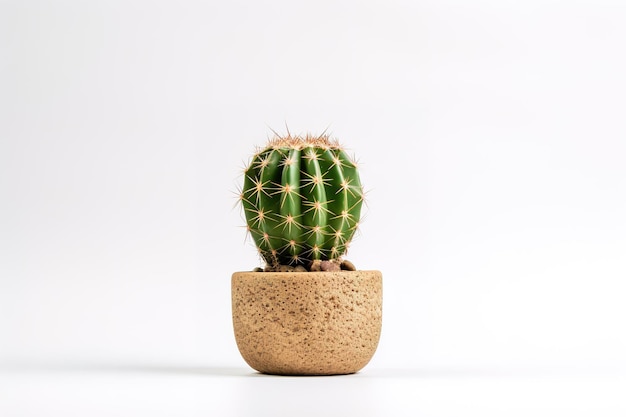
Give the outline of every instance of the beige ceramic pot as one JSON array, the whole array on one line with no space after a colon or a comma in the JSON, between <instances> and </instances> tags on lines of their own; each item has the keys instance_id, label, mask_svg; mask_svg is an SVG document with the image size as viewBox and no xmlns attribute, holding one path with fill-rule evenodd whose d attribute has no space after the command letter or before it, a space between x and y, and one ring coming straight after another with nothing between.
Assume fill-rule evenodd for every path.
<instances>
[{"instance_id":1,"label":"beige ceramic pot","mask_svg":"<svg viewBox=\"0 0 626 417\"><path fill-rule=\"evenodd\" d=\"M289 375L326 375L355 373L364 367L371 359L377 347L381 331L382 315L382 274L378 271L342 271L338 272L235 272L232 277L232 308L235 337L241 355L252 368L263 373Z\"/></svg>"}]
</instances>

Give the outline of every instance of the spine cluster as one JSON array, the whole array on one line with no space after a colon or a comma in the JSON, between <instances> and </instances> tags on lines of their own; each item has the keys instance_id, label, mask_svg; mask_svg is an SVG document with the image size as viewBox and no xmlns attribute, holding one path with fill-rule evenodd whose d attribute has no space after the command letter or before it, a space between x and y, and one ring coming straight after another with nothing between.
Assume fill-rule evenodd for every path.
<instances>
[{"instance_id":1,"label":"spine cluster","mask_svg":"<svg viewBox=\"0 0 626 417\"><path fill-rule=\"evenodd\" d=\"M245 172L244 184L240 197L249 231L261 255L268 265L307 265L316 260L335 260L344 255L354 234L358 227L363 199L363 192L356 164L337 143L331 141L326 137L293 137L289 136L272 139L267 146L255 154Z\"/></svg>"}]
</instances>

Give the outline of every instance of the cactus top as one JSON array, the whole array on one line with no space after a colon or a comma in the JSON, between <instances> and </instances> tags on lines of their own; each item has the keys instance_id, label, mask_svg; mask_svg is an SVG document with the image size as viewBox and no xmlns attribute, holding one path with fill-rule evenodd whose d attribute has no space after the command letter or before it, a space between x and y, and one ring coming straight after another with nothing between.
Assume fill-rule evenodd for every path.
<instances>
[{"instance_id":1,"label":"cactus top","mask_svg":"<svg viewBox=\"0 0 626 417\"><path fill-rule=\"evenodd\" d=\"M338 259L344 254L358 226L363 198L363 192L356 164L345 152L338 142L323 136L315 137L308 135L304 137L290 136L271 139L265 148L260 149L253 157L245 172L244 185L240 197L249 231L261 255L268 265L306 265L314 260Z\"/></svg>"},{"instance_id":2,"label":"cactus top","mask_svg":"<svg viewBox=\"0 0 626 417\"><path fill-rule=\"evenodd\" d=\"M272 139L270 139L265 149L269 148L276 149L287 148L300 150L308 147L312 147L322 149L342 149L342 147L337 140L332 139L325 135L321 136L317 136L307 135L303 137L301 136L293 136L289 135L284 137L277 136Z\"/></svg>"}]
</instances>

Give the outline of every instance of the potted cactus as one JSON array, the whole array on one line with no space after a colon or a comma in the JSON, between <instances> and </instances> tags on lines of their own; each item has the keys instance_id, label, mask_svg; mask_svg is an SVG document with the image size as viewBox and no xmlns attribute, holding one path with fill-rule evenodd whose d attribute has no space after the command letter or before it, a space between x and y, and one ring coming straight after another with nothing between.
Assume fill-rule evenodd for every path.
<instances>
[{"instance_id":1,"label":"potted cactus","mask_svg":"<svg viewBox=\"0 0 626 417\"><path fill-rule=\"evenodd\" d=\"M250 234L265 265L250 272L235 272L232 277L232 308L235 337L241 355L251 367L262 373L290 375L326 375L355 373L367 364L375 352L380 335L382 315L382 274L378 271L361 271L343 257L358 226L363 199L363 192L356 164L339 144L327 136L289 136L277 136L255 154L246 169L240 200Z\"/></svg>"}]
</instances>

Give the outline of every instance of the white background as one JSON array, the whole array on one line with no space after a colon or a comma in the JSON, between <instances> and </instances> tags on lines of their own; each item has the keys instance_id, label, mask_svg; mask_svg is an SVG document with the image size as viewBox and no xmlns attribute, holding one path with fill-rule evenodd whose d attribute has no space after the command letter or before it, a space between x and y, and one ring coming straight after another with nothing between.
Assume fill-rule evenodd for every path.
<instances>
[{"instance_id":1,"label":"white background","mask_svg":"<svg viewBox=\"0 0 626 417\"><path fill-rule=\"evenodd\" d=\"M619 1L249 1L0 1L0 361L7 369L118 366L184 367L247 371L235 345L230 322L230 274L260 265L254 249L245 239L235 195L244 161L275 131L318 134L326 128L358 157L369 204L360 234L347 257L361 269L380 269L384 275L384 326L379 351L363 374L395 369L454 375L475 372L527 372L625 375L626 355L626 3Z\"/></svg>"}]
</instances>

